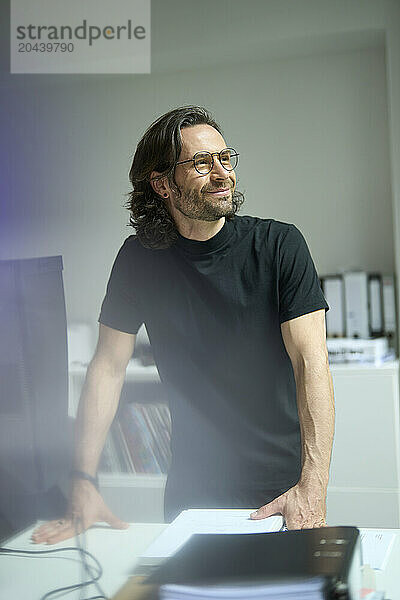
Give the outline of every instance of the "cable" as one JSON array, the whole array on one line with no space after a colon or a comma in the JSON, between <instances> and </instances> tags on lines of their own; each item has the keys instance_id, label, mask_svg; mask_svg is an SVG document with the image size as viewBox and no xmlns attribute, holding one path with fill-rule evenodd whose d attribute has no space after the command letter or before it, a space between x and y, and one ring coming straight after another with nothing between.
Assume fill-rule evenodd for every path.
<instances>
[{"instance_id":1,"label":"cable","mask_svg":"<svg viewBox=\"0 0 400 600\"><path fill-rule=\"evenodd\" d=\"M101 597L107 599L107 597L103 590L98 581L102 575L102 571L97 579L93 578L93 573L91 567L88 563L86 559L87 552L86 547L86 538L85 529L86 528L82 527L82 540L83 542L81 546L79 536L79 532L78 527L79 523L83 525L80 516L74 518L74 523L76 544L79 549L81 557L82 564L84 569L90 577L92 577L94 585L96 586L97 590L101 595L96 597L97 598Z\"/></svg>"},{"instance_id":2,"label":"cable","mask_svg":"<svg viewBox=\"0 0 400 600\"><path fill-rule=\"evenodd\" d=\"M75 538L76 544L79 549L79 555L81 567L81 578L82 582L85 581L85 573L87 572L92 579L94 574L90 571L86 562L86 558L83 552L81 552L82 547L80 543L79 536L78 526L79 518L74 518L73 523L75 534ZM85 539L85 535L84 528L82 528L82 538L83 542L82 546L86 546ZM83 600L83 588L80 587L79 600Z\"/></svg>"},{"instance_id":3,"label":"cable","mask_svg":"<svg viewBox=\"0 0 400 600\"><path fill-rule=\"evenodd\" d=\"M94 577L90 569L93 568L89 566L89 574L93 579L68 586L58 588L46 593L40 600L46 600L52 596L61 592L69 592L83 588L93 584L97 584L98 579L102 576L103 572L101 565L95 556L88 551L78 546L79 547L68 547L49 550L36 551L24 550L20 550L4 547L0 548L0 554L7 555L29 555L26 557L31 558L37 556L47 554L57 553L69 551L78 551L82 561L82 556L85 556L85 562L86 560L86 556L90 557L94 562L97 568L97 573ZM100 595L85 599L88 600L102 599L108 600L101 590Z\"/></svg>"}]
</instances>

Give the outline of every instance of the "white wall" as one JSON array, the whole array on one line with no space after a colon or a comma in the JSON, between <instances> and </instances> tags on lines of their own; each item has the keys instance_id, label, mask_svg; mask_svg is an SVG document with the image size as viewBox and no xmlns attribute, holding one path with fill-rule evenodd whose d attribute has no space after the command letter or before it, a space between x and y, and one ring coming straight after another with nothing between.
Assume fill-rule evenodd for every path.
<instances>
[{"instance_id":1,"label":"white wall","mask_svg":"<svg viewBox=\"0 0 400 600\"><path fill-rule=\"evenodd\" d=\"M178 105L192 103L207 105L223 125L227 142L240 150L239 184L248 199L241 212L295 223L305 235L320 274L352 266L391 272L394 268L385 56L383 47L314 55L305 57L266 60L235 67L221 67L146 76L80 79L77 83L67 78L19 79L17 84L3 92L8 112L5 122L10 152L8 161L10 188L6 211L7 228L0 240L1 258L62 254L68 316L70 320L96 320L112 260L121 242L132 230L125 226L129 213L123 208L124 194L129 191L128 171L136 144L144 130L156 116Z\"/></svg>"}]
</instances>

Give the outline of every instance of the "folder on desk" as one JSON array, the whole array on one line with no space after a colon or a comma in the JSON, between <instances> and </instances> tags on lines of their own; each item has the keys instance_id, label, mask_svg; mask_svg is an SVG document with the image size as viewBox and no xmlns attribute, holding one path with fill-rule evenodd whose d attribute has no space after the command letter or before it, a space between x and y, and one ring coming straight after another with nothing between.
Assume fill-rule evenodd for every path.
<instances>
[{"instance_id":1,"label":"folder on desk","mask_svg":"<svg viewBox=\"0 0 400 600\"><path fill-rule=\"evenodd\" d=\"M273 533L237 534L194 534L182 548L144 581L150 586L159 586L159 597L163 600L171 598L235 598L239 599L258 598L298 598L302 593L312 600L339 597L343 600L354 600L358 598L361 585L361 548L359 532L356 527L328 527Z\"/></svg>"}]
</instances>

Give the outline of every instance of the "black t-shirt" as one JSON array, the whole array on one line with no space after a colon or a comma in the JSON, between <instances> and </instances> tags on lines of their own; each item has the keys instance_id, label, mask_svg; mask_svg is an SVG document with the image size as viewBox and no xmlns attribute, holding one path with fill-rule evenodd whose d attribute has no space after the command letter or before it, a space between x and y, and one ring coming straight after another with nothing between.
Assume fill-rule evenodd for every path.
<instances>
[{"instance_id":1,"label":"black t-shirt","mask_svg":"<svg viewBox=\"0 0 400 600\"><path fill-rule=\"evenodd\" d=\"M294 373L281 336L280 323L310 312L329 308L321 289L317 273L304 238L295 225L274 220L245 216L236 216L208 241L191 240L179 235L177 242L168 249L154 250L143 247L135 236L127 237L117 256L109 280L99 319L102 324L127 333L136 333L141 324L145 323L160 376L167 390L172 422L172 458L170 477L206 485L259 489L287 488L298 481L301 470L301 448Z\"/></svg>"}]
</instances>

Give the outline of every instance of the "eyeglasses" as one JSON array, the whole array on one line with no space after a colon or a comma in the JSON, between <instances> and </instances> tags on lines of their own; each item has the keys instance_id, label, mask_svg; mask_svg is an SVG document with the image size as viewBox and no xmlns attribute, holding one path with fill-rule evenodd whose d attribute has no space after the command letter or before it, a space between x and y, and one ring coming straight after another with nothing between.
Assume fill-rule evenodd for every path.
<instances>
[{"instance_id":1,"label":"eyeglasses","mask_svg":"<svg viewBox=\"0 0 400 600\"><path fill-rule=\"evenodd\" d=\"M233 171L237 165L239 154L232 148L225 148L219 152L211 153L205 151L197 152L192 159L177 162L176 165L192 162L196 171L200 174L203 175L210 173L214 165L214 156L218 157L220 163L226 171Z\"/></svg>"}]
</instances>

